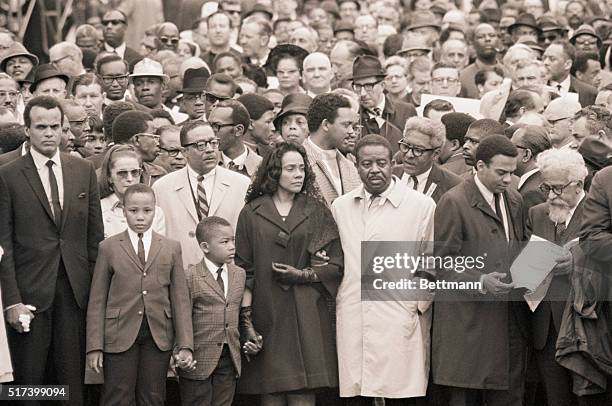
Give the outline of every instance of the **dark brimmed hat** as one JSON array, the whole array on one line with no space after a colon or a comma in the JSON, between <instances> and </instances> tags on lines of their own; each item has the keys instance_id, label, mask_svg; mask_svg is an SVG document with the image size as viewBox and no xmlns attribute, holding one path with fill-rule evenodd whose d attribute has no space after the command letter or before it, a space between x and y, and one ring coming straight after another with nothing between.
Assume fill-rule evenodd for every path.
<instances>
[{"instance_id":1,"label":"dark brimmed hat","mask_svg":"<svg viewBox=\"0 0 612 406\"><path fill-rule=\"evenodd\" d=\"M269 69L276 75L276 70L279 60L285 57L292 57L296 59L298 63L298 68L301 70L303 64L303 60L308 56L309 52L299 46L290 44L281 44L273 48L270 52L264 68Z\"/></svg>"},{"instance_id":2,"label":"dark brimmed hat","mask_svg":"<svg viewBox=\"0 0 612 406\"><path fill-rule=\"evenodd\" d=\"M575 45L576 39L578 36L585 35L591 36L597 39L597 45L599 49L602 45L602 41L600 37L599 37L592 26L585 24L582 25L578 27L578 28L573 34L569 41L574 45Z\"/></svg>"},{"instance_id":3,"label":"dark brimmed hat","mask_svg":"<svg viewBox=\"0 0 612 406\"><path fill-rule=\"evenodd\" d=\"M528 46L532 50L537 52L541 57L545 51L546 50L542 47L537 43L531 39L524 40L525 37L530 38L527 36L522 36L517 42L517 43L521 43Z\"/></svg>"},{"instance_id":4,"label":"dark brimmed hat","mask_svg":"<svg viewBox=\"0 0 612 406\"><path fill-rule=\"evenodd\" d=\"M282 102L281 109L275 118L273 123L278 132L281 130L282 119L287 116L293 114L300 114L306 116L308 112L309 107L313 99L309 96L305 94L301 93L292 93L285 96Z\"/></svg>"},{"instance_id":5,"label":"dark brimmed hat","mask_svg":"<svg viewBox=\"0 0 612 406\"><path fill-rule=\"evenodd\" d=\"M437 29L439 32L441 29L440 24L434 13L430 11L426 10L424 11L415 11L412 13L410 25L404 30L408 31L415 30L415 29L428 27Z\"/></svg>"},{"instance_id":6,"label":"dark brimmed hat","mask_svg":"<svg viewBox=\"0 0 612 406\"><path fill-rule=\"evenodd\" d=\"M252 15L257 12L260 12L266 14L269 18L271 20L273 19L274 15L272 10L263 4L258 3L253 6L253 8L245 13L244 12L243 19L244 19Z\"/></svg>"},{"instance_id":7,"label":"dark brimmed hat","mask_svg":"<svg viewBox=\"0 0 612 406\"><path fill-rule=\"evenodd\" d=\"M359 56L354 60L352 70L352 76L351 78L353 81L366 78L375 77L381 79L383 79L386 75L385 71L384 71L379 59L376 57L368 55Z\"/></svg>"},{"instance_id":8,"label":"dark brimmed hat","mask_svg":"<svg viewBox=\"0 0 612 406\"><path fill-rule=\"evenodd\" d=\"M612 164L612 149L606 144L600 140L594 137L586 137L578 149L578 151L583 157L586 163L595 170L599 170Z\"/></svg>"},{"instance_id":9,"label":"dark brimmed hat","mask_svg":"<svg viewBox=\"0 0 612 406\"><path fill-rule=\"evenodd\" d=\"M68 85L69 81L69 77L57 69L54 65L50 64L43 64L38 67L35 74L33 83L30 88L31 93L35 91L39 83L45 80L52 78L60 78Z\"/></svg>"},{"instance_id":10,"label":"dark brimmed hat","mask_svg":"<svg viewBox=\"0 0 612 406\"><path fill-rule=\"evenodd\" d=\"M516 28L520 26L526 26L535 29L538 33L541 32L541 29L536 22L535 18L532 14L528 13L524 13L519 16L513 24L508 27L508 32L511 33Z\"/></svg>"},{"instance_id":11,"label":"dark brimmed hat","mask_svg":"<svg viewBox=\"0 0 612 406\"><path fill-rule=\"evenodd\" d=\"M362 10L361 9L361 5L359 1L357 0L337 0L337 3L339 7L344 3L349 2L354 3L356 6L358 11Z\"/></svg>"},{"instance_id":12,"label":"dark brimmed hat","mask_svg":"<svg viewBox=\"0 0 612 406\"><path fill-rule=\"evenodd\" d=\"M566 32L568 30L560 24L553 16L547 15L541 15L537 20L537 24L542 32L558 31L562 32Z\"/></svg>"},{"instance_id":13,"label":"dark brimmed hat","mask_svg":"<svg viewBox=\"0 0 612 406\"><path fill-rule=\"evenodd\" d=\"M335 34L339 32L349 32L354 33L354 24L348 21L340 20L335 25L333 30L334 34Z\"/></svg>"},{"instance_id":14,"label":"dark brimmed hat","mask_svg":"<svg viewBox=\"0 0 612 406\"><path fill-rule=\"evenodd\" d=\"M396 55L401 56L406 53L413 51L424 51L428 53L432 51L432 48L429 46L425 37L421 35L414 35L413 38L405 38L402 45L402 49L397 52L396 51Z\"/></svg>"},{"instance_id":15,"label":"dark brimmed hat","mask_svg":"<svg viewBox=\"0 0 612 406\"><path fill-rule=\"evenodd\" d=\"M9 59L20 56L27 57L31 61L35 68L39 64L38 58L34 55L28 52L28 51L21 43L17 42L13 42L9 48L6 54L0 62L0 68L4 73L6 70L6 65Z\"/></svg>"},{"instance_id":16,"label":"dark brimmed hat","mask_svg":"<svg viewBox=\"0 0 612 406\"><path fill-rule=\"evenodd\" d=\"M204 66L199 68L191 68L186 70L183 80L183 88L176 91L179 93L201 93L205 90L207 81L210 76L210 72Z\"/></svg>"}]
</instances>

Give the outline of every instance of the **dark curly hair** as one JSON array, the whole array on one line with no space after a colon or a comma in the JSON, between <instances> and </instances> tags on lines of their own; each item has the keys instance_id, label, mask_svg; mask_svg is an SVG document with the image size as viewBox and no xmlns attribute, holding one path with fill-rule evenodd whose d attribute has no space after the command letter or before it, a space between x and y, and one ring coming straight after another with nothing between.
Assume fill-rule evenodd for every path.
<instances>
[{"instance_id":1,"label":"dark curly hair","mask_svg":"<svg viewBox=\"0 0 612 406\"><path fill-rule=\"evenodd\" d=\"M272 195L278 190L278 184L282 170L282 157L289 152L297 152L302 156L305 166L305 173L304 182L301 193L307 194L318 200L323 201L321 196L316 186L315 176L308 161L305 149L300 145L284 142L282 142L271 152L265 157L259 166L252 183L247 193L245 201L248 203L263 195Z\"/></svg>"}]
</instances>

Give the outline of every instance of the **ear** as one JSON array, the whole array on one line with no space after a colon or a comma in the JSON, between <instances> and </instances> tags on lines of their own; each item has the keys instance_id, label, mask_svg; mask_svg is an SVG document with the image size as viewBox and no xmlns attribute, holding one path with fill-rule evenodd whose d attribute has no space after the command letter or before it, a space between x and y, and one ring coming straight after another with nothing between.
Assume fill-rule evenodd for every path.
<instances>
[{"instance_id":1,"label":"ear","mask_svg":"<svg viewBox=\"0 0 612 406\"><path fill-rule=\"evenodd\" d=\"M597 138L602 141L606 141L607 136L605 131L603 130L599 130L597 134Z\"/></svg>"},{"instance_id":2,"label":"ear","mask_svg":"<svg viewBox=\"0 0 612 406\"><path fill-rule=\"evenodd\" d=\"M522 162L527 162L532 159L532 154L531 150L527 149L524 149L525 153L523 156L523 158L521 158Z\"/></svg>"},{"instance_id":3,"label":"ear","mask_svg":"<svg viewBox=\"0 0 612 406\"><path fill-rule=\"evenodd\" d=\"M478 170L482 170L486 165L482 160L479 160L476 164L476 169Z\"/></svg>"},{"instance_id":4,"label":"ear","mask_svg":"<svg viewBox=\"0 0 612 406\"><path fill-rule=\"evenodd\" d=\"M208 243L204 241L199 244L201 249L204 253L209 253L209 250Z\"/></svg>"},{"instance_id":5,"label":"ear","mask_svg":"<svg viewBox=\"0 0 612 406\"><path fill-rule=\"evenodd\" d=\"M323 128L326 132L329 131L330 124L327 119L323 119L323 121L321 123L321 128Z\"/></svg>"},{"instance_id":6,"label":"ear","mask_svg":"<svg viewBox=\"0 0 612 406\"><path fill-rule=\"evenodd\" d=\"M254 126L253 128L253 124L254 120L252 119L251 118L249 125L248 130L253 130Z\"/></svg>"},{"instance_id":7,"label":"ear","mask_svg":"<svg viewBox=\"0 0 612 406\"><path fill-rule=\"evenodd\" d=\"M240 137L244 135L246 131L245 130L244 126L241 124L237 124L235 127L235 135L238 137Z\"/></svg>"}]
</instances>

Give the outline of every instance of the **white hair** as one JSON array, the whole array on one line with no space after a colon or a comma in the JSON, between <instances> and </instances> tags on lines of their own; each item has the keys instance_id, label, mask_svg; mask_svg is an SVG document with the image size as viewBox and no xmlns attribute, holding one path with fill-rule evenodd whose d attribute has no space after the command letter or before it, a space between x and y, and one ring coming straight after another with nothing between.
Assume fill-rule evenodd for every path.
<instances>
[{"instance_id":1,"label":"white hair","mask_svg":"<svg viewBox=\"0 0 612 406\"><path fill-rule=\"evenodd\" d=\"M542 152L538 156L536 160L537 165L542 173L547 172L559 172L564 173L567 177L568 181L584 181L588 173L584 160L581 154L573 149L557 149L553 148Z\"/></svg>"},{"instance_id":2,"label":"white hair","mask_svg":"<svg viewBox=\"0 0 612 406\"><path fill-rule=\"evenodd\" d=\"M429 137L431 145L435 148L441 147L445 141L446 133L445 126L440 122L435 121L428 118L420 117L411 117L406 121L403 133L403 138L410 132L417 132L425 135Z\"/></svg>"}]
</instances>

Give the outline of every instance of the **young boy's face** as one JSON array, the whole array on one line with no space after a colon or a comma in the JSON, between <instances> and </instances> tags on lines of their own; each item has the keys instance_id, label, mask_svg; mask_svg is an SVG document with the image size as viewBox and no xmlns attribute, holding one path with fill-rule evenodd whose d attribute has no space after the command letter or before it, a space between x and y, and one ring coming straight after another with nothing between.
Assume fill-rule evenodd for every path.
<instances>
[{"instance_id":1,"label":"young boy's face","mask_svg":"<svg viewBox=\"0 0 612 406\"><path fill-rule=\"evenodd\" d=\"M235 255L235 239L232 227L224 226L215 229L208 241L202 242L201 247L203 251L211 261L218 263L231 263Z\"/></svg>"},{"instance_id":2,"label":"young boy's face","mask_svg":"<svg viewBox=\"0 0 612 406\"><path fill-rule=\"evenodd\" d=\"M130 229L137 233L144 233L151 227L155 214L155 199L153 195L149 193L136 193L128 195L128 196L124 203L124 214Z\"/></svg>"}]
</instances>

